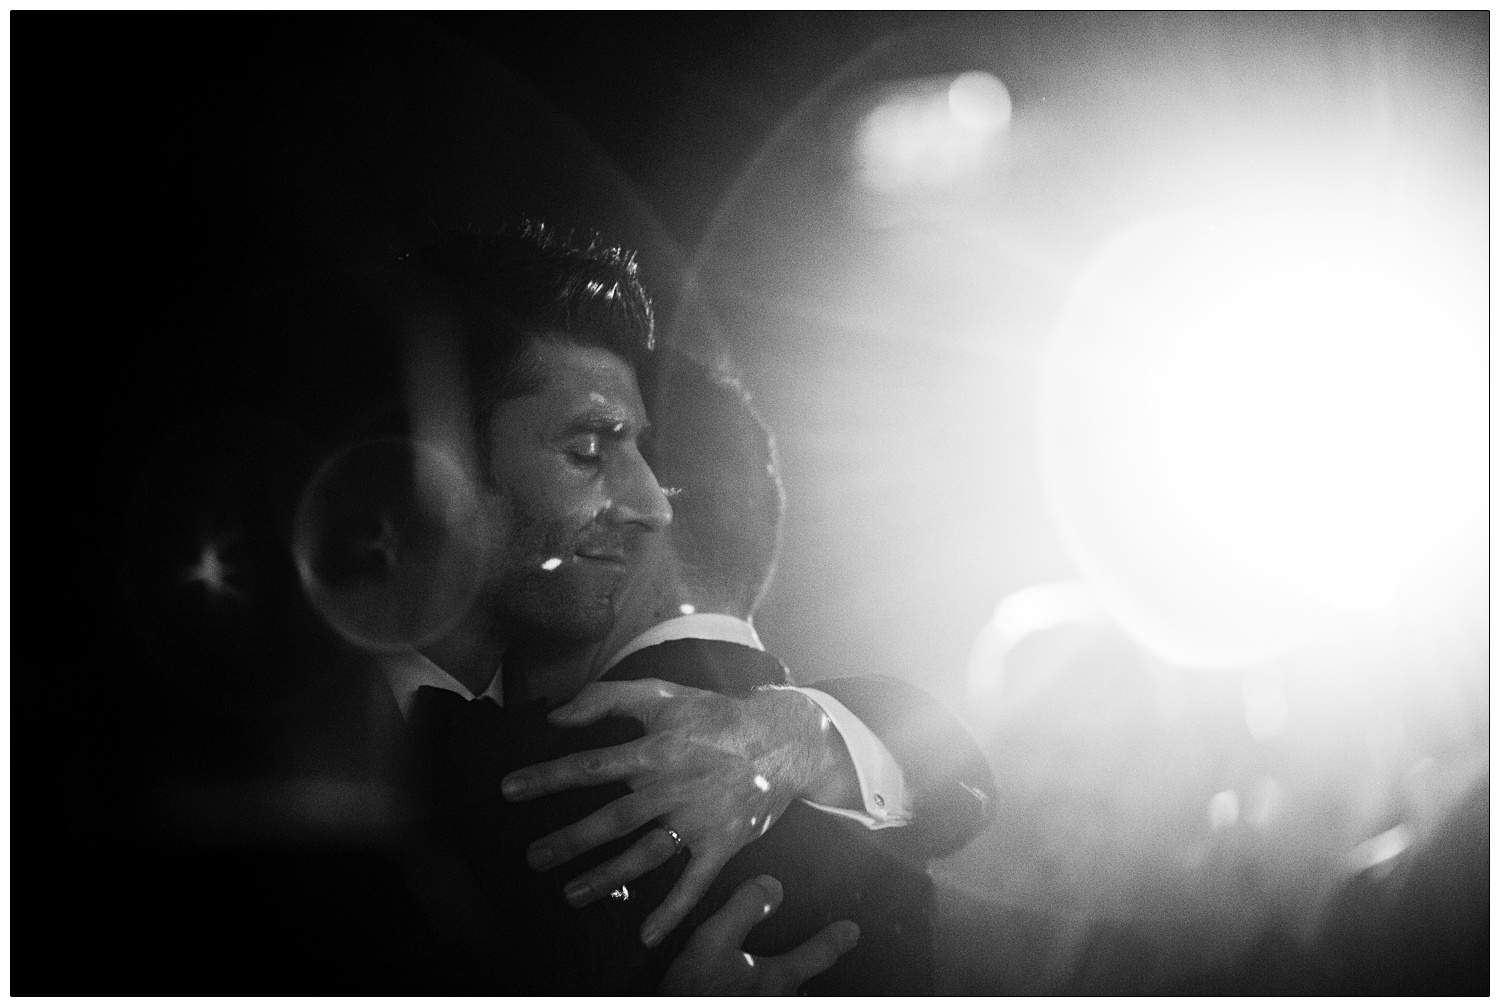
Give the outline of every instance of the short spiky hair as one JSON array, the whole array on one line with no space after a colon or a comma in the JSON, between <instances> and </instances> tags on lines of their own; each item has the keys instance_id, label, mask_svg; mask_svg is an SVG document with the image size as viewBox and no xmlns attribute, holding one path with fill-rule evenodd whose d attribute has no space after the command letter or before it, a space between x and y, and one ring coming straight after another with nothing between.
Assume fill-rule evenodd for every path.
<instances>
[{"instance_id":1,"label":"short spiky hair","mask_svg":"<svg viewBox=\"0 0 1500 1007\"><path fill-rule=\"evenodd\" d=\"M540 379L529 351L539 337L554 335L610 350L638 369L654 346L654 320L651 302L639 279L635 253L605 243L595 234L582 243L534 220L494 232L456 231L402 258L405 266L447 288L463 324L465 357L473 390L473 418L481 447L485 451L489 419L499 402L536 391Z\"/></svg>"}]
</instances>

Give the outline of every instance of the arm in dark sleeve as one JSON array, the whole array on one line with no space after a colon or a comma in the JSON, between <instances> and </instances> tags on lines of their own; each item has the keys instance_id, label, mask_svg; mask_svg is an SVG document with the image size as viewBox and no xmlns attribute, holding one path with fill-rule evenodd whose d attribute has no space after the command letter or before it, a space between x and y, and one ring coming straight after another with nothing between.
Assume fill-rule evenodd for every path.
<instances>
[{"instance_id":1,"label":"arm in dark sleeve","mask_svg":"<svg viewBox=\"0 0 1500 1007\"><path fill-rule=\"evenodd\" d=\"M993 818L995 789L992 771L979 746L963 723L942 702L900 679L881 676L824 679L806 684L835 698L859 718L886 747L900 767L912 799L913 819L909 826L878 831L882 842L889 843L910 858L926 860L948 855L966 846Z\"/></svg>"}]
</instances>

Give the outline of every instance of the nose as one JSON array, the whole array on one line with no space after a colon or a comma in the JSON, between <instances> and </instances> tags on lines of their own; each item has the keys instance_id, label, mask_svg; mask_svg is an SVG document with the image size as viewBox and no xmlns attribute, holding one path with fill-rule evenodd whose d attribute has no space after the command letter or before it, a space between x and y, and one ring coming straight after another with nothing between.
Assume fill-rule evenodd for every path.
<instances>
[{"instance_id":1,"label":"nose","mask_svg":"<svg viewBox=\"0 0 1500 1007\"><path fill-rule=\"evenodd\" d=\"M624 451L616 471L612 473L611 502L608 512L615 522L640 526L648 531L661 531L668 526L672 518L671 506L651 469L637 450Z\"/></svg>"}]
</instances>

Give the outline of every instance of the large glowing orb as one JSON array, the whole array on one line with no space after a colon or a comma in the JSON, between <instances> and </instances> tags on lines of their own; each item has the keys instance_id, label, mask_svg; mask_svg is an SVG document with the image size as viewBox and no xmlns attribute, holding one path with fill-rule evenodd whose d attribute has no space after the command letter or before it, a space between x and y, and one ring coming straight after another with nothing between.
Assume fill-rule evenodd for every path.
<instances>
[{"instance_id":1,"label":"large glowing orb","mask_svg":"<svg viewBox=\"0 0 1500 1007\"><path fill-rule=\"evenodd\" d=\"M1198 667L1237 667L1274 657L1343 613L1378 610L1390 601L1405 574L1437 546L1483 481L1484 384L1470 359L1477 331L1436 250L1417 236L1330 218L1264 214L1178 216L1137 226L1114 240L1086 270L1074 292L1047 360L1041 402L1042 460L1054 517L1073 558L1106 608L1141 642L1170 661Z\"/></svg>"},{"instance_id":2,"label":"large glowing orb","mask_svg":"<svg viewBox=\"0 0 1500 1007\"><path fill-rule=\"evenodd\" d=\"M304 492L294 521L293 552L305 592L319 613L350 642L375 653L423 646L444 635L468 612L475 599L482 570L485 521L474 489L461 467L440 449L415 440L384 438L359 443L336 454L319 469Z\"/></svg>"}]
</instances>

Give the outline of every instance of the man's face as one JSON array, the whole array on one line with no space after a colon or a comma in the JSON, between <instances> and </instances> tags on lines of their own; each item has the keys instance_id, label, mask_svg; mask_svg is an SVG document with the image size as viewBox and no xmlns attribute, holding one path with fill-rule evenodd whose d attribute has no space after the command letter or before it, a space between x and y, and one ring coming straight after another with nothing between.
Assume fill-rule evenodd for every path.
<instances>
[{"instance_id":1,"label":"man's face","mask_svg":"<svg viewBox=\"0 0 1500 1007\"><path fill-rule=\"evenodd\" d=\"M490 588L500 616L509 624L581 641L601 640L613 621L611 601L646 535L667 527L671 509L637 445L647 420L633 371L623 359L602 348L581 346L556 338L543 338L532 346L545 383L537 393L501 403L489 421L491 505L503 534L490 567Z\"/></svg>"}]
</instances>

